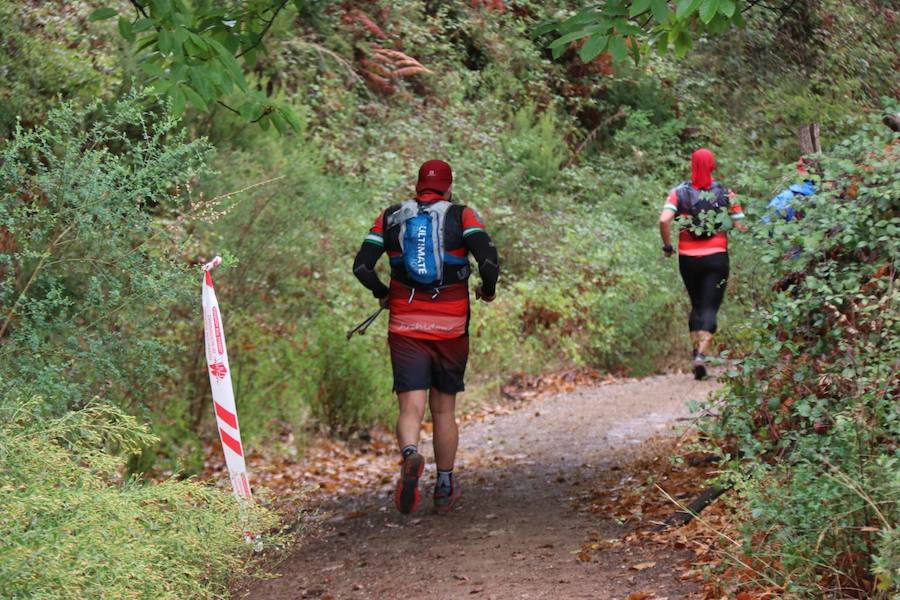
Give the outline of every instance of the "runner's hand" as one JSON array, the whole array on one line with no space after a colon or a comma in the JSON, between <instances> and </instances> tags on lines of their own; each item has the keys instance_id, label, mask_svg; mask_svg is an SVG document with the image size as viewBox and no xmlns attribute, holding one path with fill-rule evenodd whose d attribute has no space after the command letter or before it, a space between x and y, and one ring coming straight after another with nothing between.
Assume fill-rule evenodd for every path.
<instances>
[{"instance_id":1,"label":"runner's hand","mask_svg":"<svg viewBox=\"0 0 900 600\"><path fill-rule=\"evenodd\" d=\"M477 285L475 289L475 294L476 298L485 302L488 303L492 302L495 298L496 295L488 296L484 295L483 289L481 285Z\"/></svg>"},{"instance_id":2,"label":"runner's hand","mask_svg":"<svg viewBox=\"0 0 900 600\"><path fill-rule=\"evenodd\" d=\"M666 258L672 257L674 253L674 249L673 251L664 251L663 253Z\"/></svg>"},{"instance_id":3,"label":"runner's hand","mask_svg":"<svg viewBox=\"0 0 900 600\"><path fill-rule=\"evenodd\" d=\"M389 309L389 295L387 295L379 299L379 304L382 309Z\"/></svg>"}]
</instances>

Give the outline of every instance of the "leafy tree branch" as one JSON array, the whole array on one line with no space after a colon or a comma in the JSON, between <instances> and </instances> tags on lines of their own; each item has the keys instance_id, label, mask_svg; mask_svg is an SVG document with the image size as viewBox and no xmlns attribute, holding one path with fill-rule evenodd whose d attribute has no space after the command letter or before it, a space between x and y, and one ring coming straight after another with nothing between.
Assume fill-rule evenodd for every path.
<instances>
[{"instance_id":1,"label":"leafy tree branch","mask_svg":"<svg viewBox=\"0 0 900 600\"><path fill-rule=\"evenodd\" d=\"M228 6L210 2L189 3L184 0L153 0L146 2L130 0L135 12L133 19L121 14L114 8L104 7L95 10L89 18L94 22L118 17L118 30L121 36L131 44L138 56L138 65L155 95L170 99L174 114L179 117L189 105L204 113L218 105L265 129L272 125L280 132L300 130L300 121L291 109L249 85L245 77L245 69L251 69L257 64L257 56L265 50L264 41L275 23L289 5L289 0L252 0ZM298 15L304 8L307 0L292 0ZM241 100L234 106L225 101L225 97Z\"/></svg>"},{"instance_id":2,"label":"leafy tree branch","mask_svg":"<svg viewBox=\"0 0 900 600\"><path fill-rule=\"evenodd\" d=\"M672 48L678 57L683 57L691 48L696 37L705 34L720 35L735 27L745 26L744 14L758 8L774 11L784 16L794 7L796 0L784 0L774 3L761 0L679 0L672 2L665 0L609 0L591 3L564 20L553 20L542 23L535 30L534 35L538 37L553 33L557 35L548 45L554 58L558 58L569 48L577 44L579 57L586 63L607 51L618 62L630 56L636 63L640 61L641 55L651 49L663 54Z\"/></svg>"}]
</instances>

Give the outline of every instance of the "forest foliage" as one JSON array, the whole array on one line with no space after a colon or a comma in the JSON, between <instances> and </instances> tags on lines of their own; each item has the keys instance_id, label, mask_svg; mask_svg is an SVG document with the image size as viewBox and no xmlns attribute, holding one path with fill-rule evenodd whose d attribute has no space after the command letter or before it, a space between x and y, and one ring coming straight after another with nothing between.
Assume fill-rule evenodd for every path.
<instances>
[{"instance_id":1,"label":"forest foliage","mask_svg":"<svg viewBox=\"0 0 900 600\"><path fill-rule=\"evenodd\" d=\"M725 479L738 490L744 533L743 549L759 569L761 582L775 582L782 591L797 597L887 597L897 592L900 561L900 471L896 445L900 432L898 317L897 263L900 251L900 180L897 176L900 144L896 135L874 121L818 159L812 176L820 191L797 206L804 218L787 223L777 218L757 231L760 247L758 258L772 269L773 298L752 315L753 333L747 341L746 353L730 362L726 389L708 409L720 415L706 424L707 433L716 440L730 464Z\"/></svg>"},{"instance_id":2,"label":"forest foliage","mask_svg":"<svg viewBox=\"0 0 900 600\"><path fill-rule=\"evenodd\" d=\"M767 199L796 178L797 126L820 122L826 151L817 172L824 191L801 224L777 224L731 240L733 271L720 339L737 363L723 400L730 408L711 430L731 460L731 474L748 509L747 552L756 554L799 591L876 581L883 591L896 584L896 486L896 351L887 332L896 326L896 160L887 129L872 124L897 96L895 10L875 2L797 0L775 10L736 0L610 2L588 6L575 2L244 2L223 10L218 2L0 2L0 194L0 408L14 415L1 430L3 462L16 468L8 514L50 511L34 526L4 518L3 533L18 544L0 558L2 583L19 576L22 556L105 515L124 522L151 505L138 530L114 527L93 558L111 586L122 574L104 551L136 535L171 557L168 579L136 580L136 585L172 597L221 593L219 566L246 565L241 528L266 529L273 518L263 511L240 514L224 492L179 479L202 468L203 444L215 435L203 362L197 266L217 253L226 258L216 283L228 333L237 401L247 448L298 443L317 431L347 436L389 419L394 410L383 346L384 322L348 345L343 333L375 307L348 268L363 236L380 210L411 193L412 176L423 158L444 157L455 166L457 198L480 211L500 250L504 272L495 304L474 307L469 407L491 396L514 375L577 366L639 376L669 366L689 350L682 334L685 300L672 263L661 259L654 221L667 191L686 177L690 151L705 144L717 153L720 179L736 190L752 222L762 215ZM41 587L33 569L15 593L90 594L88 576L60 591ZM791 553L787 538L824 551L815 565ZM59 570L80 560L87 546L60 545ZM79 427L79 442L60 425L99 412L106 416ZM836 523L820 540L809 507ZM103 498L92 513L84 503L87 491ZM832 478L859 473L852 490ZM682 58L648 49L671 44ZM58 480L45 506L39 489ZM850 553L838 541L855 531ZM86 509L53 512L60 502ZM782 258L793 248L803 249L798 260ZM60 465L41 474L41 461ZM110 421L122 437L106 436Z\"/></svg>"}]
</instances>

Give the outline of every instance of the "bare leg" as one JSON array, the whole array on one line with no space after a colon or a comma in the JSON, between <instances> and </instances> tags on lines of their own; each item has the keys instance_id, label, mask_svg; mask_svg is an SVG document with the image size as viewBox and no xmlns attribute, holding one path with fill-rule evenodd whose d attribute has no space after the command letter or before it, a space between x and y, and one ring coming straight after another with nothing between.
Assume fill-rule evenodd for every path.
<instances>
[{"instance_id":1,"label":"bare leg","mask_svg":"<svg viewBox=\"0 0 900 600\"><path fill-rule=\"evenodd\" d=\"M690 331L690 338L693 351L697 351L699 346L699 338L698 331Z\"/></svg>"},{"instance_id":2,"label":"bare leg","mask_svg":"<svg viewBox=\"0 0 900 600\"><path fill-rule=\"evenodd\" d=\"M697 331L698 343L697 347L699 354L707 355L712 343L713 337L713 333L706 331Z\"/></svg>"},{"instance_id":3,"label":"bare leg","mask_svg":"<svg viewBox=\"0 0 900 600\"><path fill-rule=\"evenodd\" d=\"M418 445L421 425L424 417L427 390L414 390L412 391L398 393L399 407L399 413L396 430L399 448L409 445Z\"/></svg>"},{"instance_id":4,"label":"bare leg","mask_svg":"<svg viewBox=\"0 0 900 600\"><path fill-rule=\"evenodd\" d=\"M453 470L458 444L458 429L455 414L456 395L443 393L433 387L430 392L429 403L432 415L434 428L434 446L436 465L439 470Z\"/></svg>"}]
</instances>

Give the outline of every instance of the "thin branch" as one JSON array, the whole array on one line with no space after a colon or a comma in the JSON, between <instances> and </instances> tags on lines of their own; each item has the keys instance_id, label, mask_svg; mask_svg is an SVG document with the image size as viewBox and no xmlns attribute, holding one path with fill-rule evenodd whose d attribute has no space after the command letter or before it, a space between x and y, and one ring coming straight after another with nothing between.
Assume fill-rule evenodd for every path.
<instances>
[{"instance_id":1,"label":"thin branch","mask_svg":"<svg viewBox=\"0 0 900 600\"><path fill-rule=\"evenodd\" d=\"M39 273L43 270L48 258L56 249L63 238L74 226L74 224L65 228L51 243L41 258L31 275L29 279L11 306L5 317L2 327L0 327L0 339L2 339L12 321L13 316L19 304L26 295L35 281Z\"/></svg>"},{"instance_id":2,"label":"thin branch","mask_svg":"<svg viewBox=\"0 0 900 600\"><path fill-rule=\"evenodd\" d=\"M310 49L317 53L321 60L323 56L327 56L331 58L346 70L347 74L356 82L361 84L365 83L362 77L354 70L352 65L345 59L333 51L319 44L302 40L295 40L292 42L301 48L305 47ZM324 61L323 62L323 68L325 68Z\"/></svg>"},{"instance_id":3,"label":"thin branch","mask_svg":"<svg viewBox=\"0 0 900 600\"><path fill-rule=\"evenodd\" d=\"M146 11L145 7L135 0L131 0L131 3L134 7L137 12L145 18L150 18Z\"/></svg>"},{"instance_id":4,"label":"thin branch","mask_svg":"<svg viewBox=\"0 0 900 600\"><path fill-rule=\"evenodd\" d=\"M596 136L602 129L610 125L615 121L625 117L626 115L624 108L620 108L616 113L606 118L590 132L586 135L584 139L574 151L569 159L565 164L563 168L564 169L571 167L577 160L580 154L585 148Z\"/></svg>"},{"instance_id":5,"label":"thin branch","mask_svg":"<svg viewBox=\"0 0 900 600\"><path fill-rule=\"evenodd\" d=\"M727 541L736 548L741 548L741 544L726 534L718 530L700 516L695 514L696 520L719 537ZM738 556L734 555L723 549L728 556L749 570L764 578L767 582L776 587L780 586L770 577L766 574L759 571L745 562ZM663 495L668 500L682 510L688 509L683 504L670 495L667 491L654 482L654 485ZM754 557L761 563L770 570L775 570L774 567L758 557Z\"/></svg>"},{"instance_id":6,"label":"thin branch","mask_svg":"<svg viewBox=\"0 0 900 600\"><path fill-rule=\"evenodd\" d=\"M230 111L240 116L241 113L236 109L228 105L220 100L217 100L217 104L218 104Z\"/></svg>"},{"instance_id":7,"label":"thin branch","mask_svg":"<svg viewBox=\"0 0 900 600\"><path fill-rule=\"evenodd\" d=\"M94 321L85 325L80 329L84 332L91 330L102 322L107 320L129 305L133 305L136 300L140 300L154 292L150 290L141 294L129 297L119 305L108 311ZM254 183L237 190L216 196L208 202L219 202L259 187L284 179L285 175L275 177ZM9 312L0 333L0 339L6 331L11 316L21 298L32 284L39 270L47 266L46 261L47 255L45 254L40 263L33 273L30 280ZM163 230L159 230L133 249L131 255L135 253L149 242L159 236ZM73 226L69 225L54 241L50 249L58 248L60 240ZM74 320L87 312L89 308L84 308L71 316L69 320ZM13 346L7 346L0 349L0 357L4 357Z\"/></svg>"},{"instance_id":8,"label":"thin branch","mask_svg":"<svg viewBox=\"0 0 900 600\"><path fill-rule=\"evenodd\" d=\"M208 202L217 202L262 186L284 179L287 175L282 175L254 183L237 190L216 196L209 200Z\"/></svg>"},{"instance_id":9,"label":"thin branch","mask_svg":"<svg viewBox=\"0 0 900 600\"><path fill-rule=\"evenodd\" d=\"M282 0L281 4L275 9L271 19L267 21L263 29L257 37L254 43L240 51L235 58L239 58L258 47L267 33L274 23L278 15L284 8L289 0Z\"/></svg>"},{"instance_id":10,"label":"thin branch","mask_svg":"<svg viewBox=\"0 0 900 600\"><path fill-rule=\"evenodd\" d=\"M262 120L265 116L274 112L275 112L275 109L270 106L271 107L266 107L261 115L255 119L250 122L252 123L257 123Z\"/></svg>"},{"instance_id":11,"label":"thin branch","mask_svg":"<svg viewBox=\"0 0 900 600\"><path fill-rule=\"evenodd\" d=\"M770 11L778 13L783 17L787 12L791 10L796 2L796 0L792 0L786 4L782 4L781 7L773 6L766 3L762 0L750 0L745 8L740 12L745 13L757 7L758 6Z\"/></svg>"}]
</instances>

